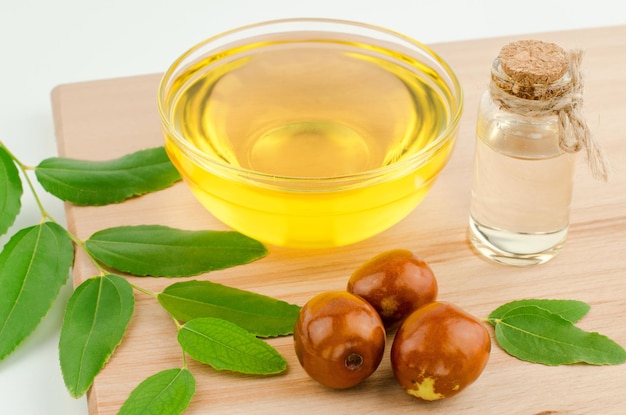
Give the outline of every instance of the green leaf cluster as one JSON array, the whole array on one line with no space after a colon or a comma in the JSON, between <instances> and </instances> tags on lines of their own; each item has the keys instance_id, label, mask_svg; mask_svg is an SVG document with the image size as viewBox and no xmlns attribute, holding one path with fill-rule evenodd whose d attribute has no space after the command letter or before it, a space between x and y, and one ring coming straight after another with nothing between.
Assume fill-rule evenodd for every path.
<instances>
[{"instance_id":1,"label":"green leaf cluster","mask_svg":"<svg viewBox=\"0 0 626 415\"><path fill-rule=\"evenodd\" d=\"M580 363L596 365L614 365L626 362L626 350L607 337L595 332L587 332L574 325L588 313L590 306L584 302L572 300L557 300L531 299L514 301L499 307L490 314L488 320L495 328L496 340L505 351L515 357L526 361L548 365L558 365Z\"/></svg>"},{"instance_id":2,"label":"green leaf cluster","mask_svg":"<svg viewBox=\"0 0 626 415\"><path fill-rule=\"evenodd\" d=\"M70 394L76 398L85 394L122 341L134 311L134 289L154 296L171 315L179 330L178 340L183 352L183 367L159 372L140 383L121 408L120 414L180 414L187 408L195 392L195 379L186 367L185 354L216 369L263 375L280 373L286 369L286 361L274 348L260 338L290 334L300 307L279 300L205 281L188 281L173 284L160 293L154 293L132 284L118 272L140 276L187 277L253 262L267 255L267 248L260 243L237 232L215 231L190 231L155 225L122 226L98 231L85 241L80 240L54 221L41 205L28 175L32 170L43 188L60 199L74 204L96 206L119 202L167 187L181 179L162 147L144 150L113 160L96 162L63 158L46 159L34 168L23 165L0 141L0 234L8 232L20 211L23 191L20 169L36 199L42 213L42 223L16 231L0 253L0 360L10 354L38 325L48 312L69 275L74 258L74 245L86 252L101 272L78 285L67 303L59 342L59 358L64 381Z\"/></svg>"}]
</instances>

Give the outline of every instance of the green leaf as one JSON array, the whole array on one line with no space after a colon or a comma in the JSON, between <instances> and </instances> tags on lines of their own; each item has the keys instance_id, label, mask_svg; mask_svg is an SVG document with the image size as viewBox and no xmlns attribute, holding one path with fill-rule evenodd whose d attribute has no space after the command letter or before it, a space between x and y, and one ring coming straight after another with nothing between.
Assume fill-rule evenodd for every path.
<instances>
[{"instance_id":1,"label":"green leaf","mask_svg":"<svg viewBox=\"0 0 626 415\"><path fill-rule=\"evenodd\" d=\"M208 281L187 281L173 284L169 286L162 292L158 294L158 299L162 306L175 318L184 322L203 317L212 317L221 318L234 323L259 337L271 337L291 334L293 330L300 308L299 306L255 293L226 286Z\"/></svg>"},{"instance_id":2,"label":"green leaf","mask_svg":"<svg viewBox=\"0 0 626 415\"><path fill-rule=\"evenodd\" d=\"M620 364L626 361L626 351L619 345L605 336L584 331L575 326L569 321L543 308L533 305L526 305L509 310L499 319L495 321L495 329L497 342L504 350L513 356L526 361L548 365L557 365L579 363L585 363L597 365L605 365Z\"/></svg>"},{"instance_id":3,"label":"green leaf","mask_svg":"<svg viewBox=\"0 0 626 415\"><path fill-rule=\"evenodd\" d=\"M87 249L102 263L117 270L141 276L160 276L167 277L190 276L252 262L266 255L268 250L259 242L234 231L186 231L158 225L141 225L139 226L126 226L106 229L95 233L86 242Z\"/></svg>"},{"instance_id":4,"label":"green leaf","mask_svg":"<svg viewBox=\"0 0 626 415\"><path fill-rule=\"evenodd\" d=\"M181 327L178 334L178 341L184 351L197 361L207 364L218 370L228 370L248 374L257 374L266 375L279 373L285 370L287 364L285 360L273 347L249 333L244 329L228 321L216 318L208 317L191 320Z\"/></svg>"},{"instance_id":5,"label":"green leaf","mask_svg":"<svg viewBox=\"0 0 626 415\"><path fill-rule=\"evenodd\" d=\"M55 223L47 222L20 230L8 242L0 255L0 361L12 352L35 329L51 307L61 288L67 280L74 255L73 245L65 229Z\"/></svg>"},{"instance_id":6,"label":"green leaf","mask_svg":"<svg viewBox=\"0 0 626 415\"><path fill-rule=\"evenodd\" d=\"M133 312L134 306L134 298L131 285L123 278L115 275L107 275L88 279L78 286L68 301L62 326L59 344L59 353L61 368L65 384L72 397L80 397L88 390L97 374L99 373L121 341Z\"/></svg>"},{"instance_id":7,"label":"green leaf","mask_svg":"<svg viewBox=\"0 0 626 415\"><path fill-rule=\"evenodd\" d=\"M131 153L117 159L106 161L91 161L57 157L44 160L36 167L35 172L38 180L45 190L62 200L79 205L86 205L97 206L120 202L131 197L163 189L180 180L180 175L168 157L164 147L157 147Z\"/></svg>"},{"instance_id":8,"label":"green leaf","mask_svg":"<svg viewBox=\"0 0 626 415\"><path fill-rule=\"evenodd\" d=\"M0 235L5 234L15 220L21 208L21 197L23 192L21 179L19 173L11 156L6 150L4 146L0 143Z\"/></svg>"},{"instance_id":9,"label":"green leaf","mask_svg":"<svg viewBox=\"0 0 626 415\"><path fill-rule=\"evenodd\" d=\"M540 299L526 299L522 300L516 300L503 305L494 310L489 316L490 322L497 319L501 319L508 311L521 306L531 305L539 307L558 315L567 320L573 323L577 322L589 312L590 306L585 302L574 300L562 300Z\"/></svg>"},{"instance_id":10,"label":"green leaf","mask_svg":"<svg viewBox=\"0 0 626 415\"><path fill-rule=\"evenodd\" d=\"M190 371L186 369L168 369L160 372L147 378L136 387L125 402L118 413L118 415L177 415L182 414L189 404L195 392L196 383L194 378Z\"/></svg>"}]
</instances>

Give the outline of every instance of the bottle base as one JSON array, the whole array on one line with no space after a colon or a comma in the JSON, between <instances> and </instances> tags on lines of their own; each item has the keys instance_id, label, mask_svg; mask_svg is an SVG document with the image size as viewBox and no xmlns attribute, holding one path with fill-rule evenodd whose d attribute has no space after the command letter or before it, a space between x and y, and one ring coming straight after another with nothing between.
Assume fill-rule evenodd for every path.
<instances>
[{"instance_id":1,"label":"bottle base","mask_svg":"<svg viewBox=\"0 0 626 415\"><path fill-rule=\"evenodd\" d=\"M547 233L523 233L498 229L481 224L470 217L469 224L469 239L474 248L482 255L489 259L502 264L517 266L528 266L541 264L549 261L559 253L565 242L568 230L568 226L558 231Z\"/></svg>"}]
</instances>

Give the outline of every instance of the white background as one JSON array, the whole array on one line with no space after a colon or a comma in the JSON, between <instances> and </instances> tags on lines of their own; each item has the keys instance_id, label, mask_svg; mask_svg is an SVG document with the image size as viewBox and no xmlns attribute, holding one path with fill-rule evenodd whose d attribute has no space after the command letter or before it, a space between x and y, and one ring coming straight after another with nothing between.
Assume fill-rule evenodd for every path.
<instances>
[{"instance_id":1,"label":"white background","mask_svg":"<svg viewBox=\"0 0 626 415\"><path fill-rule=\"evenodd\" d=\"M411 0L313 0L307 1L247 0L0 0L0 138L25 164L36 165L41 159L57 155L49 95L53 87L59 84L164 71L175 58L193 44L225 30L258 21L289 17L325 17L355 20L387 27L426 43L431 43L507 35L626 24L626 16L621 2L610 0L523 1ZM43 323L15 352L0 363L0 415L87 415L86 399L73 400L65 390L57 359L57 345L63 305L72 290L68 283L56 304ZM38 223L41 214L33 198L26 191L22 212L9 234L0 237L1 246L18 229ZM47 211L61 223L65 223L62 203L44 194L43 201Z\"/></svg>"}]
</instances>

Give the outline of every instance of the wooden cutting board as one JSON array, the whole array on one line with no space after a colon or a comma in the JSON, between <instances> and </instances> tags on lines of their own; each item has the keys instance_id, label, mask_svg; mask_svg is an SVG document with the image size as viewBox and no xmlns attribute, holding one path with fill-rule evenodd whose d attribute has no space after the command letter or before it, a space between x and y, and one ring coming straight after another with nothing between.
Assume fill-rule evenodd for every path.
<instances>
[{"instance_id":1,"label":"wooden cutting board","mask_svg":"<svg viewBox=\"0 0 626 415\"><path fill-rule=\"evenodd\" d=\"M303 250L269 247L270 254L259 262L198 277L302 304L319 291L344 289L348 276L362 262L385 249L408 248L421 254L431 265L439 281L440 299L454 302L476 316L485 317L499 305L512 300L526 298L578 299L592 304L591 312L578 324L583 329L600 332L626 346L626 142L626 26L431 45L455 69L465 90L465 109L455 154L428 196L411 215L388 231L361 243L335 249ZM485 261L473 252L466 238L477 100L488 84L490 63L505 43L524 37L556 42L565 48L585 48L585 110L589 123L611 159L614 172L608 184L591 179L583 154L579 156L568 243L562 253L549 263L531 268L506 267ZM193 362L189 366L197 380L197 392L186 414L358 414L405 413L460 414L622 414L626 409L626 366L595 367L582 365L550 367L517 361L495 346L485 372L469 389L451 399L425 404L405 394L395 382L387 357L374 375L358 387L343 391L328 390L307 377L297 362L290 337L269 340L288 359L288 371L282 375L266 378L220 372ZM60 156L99 160L118 157L133 151L162 144L156 101L159 74L61 85L51 93ZM146 377L164 369L182 367L181 352L176 342L176 327L152 297L136 291L137 308L122 344L98 377L88 396L90 415L114 415L133 388ZM200 206L182 182L167 190L108 207L66 207L68 228L83 239L103 228L122 225L159 224L186 229L227 229ZM79 252L73 272L76 284L95 274L95 268ZM170 279L132 278L133 283L155 292L176 281Z\"/></svg>"}]
</instances>

